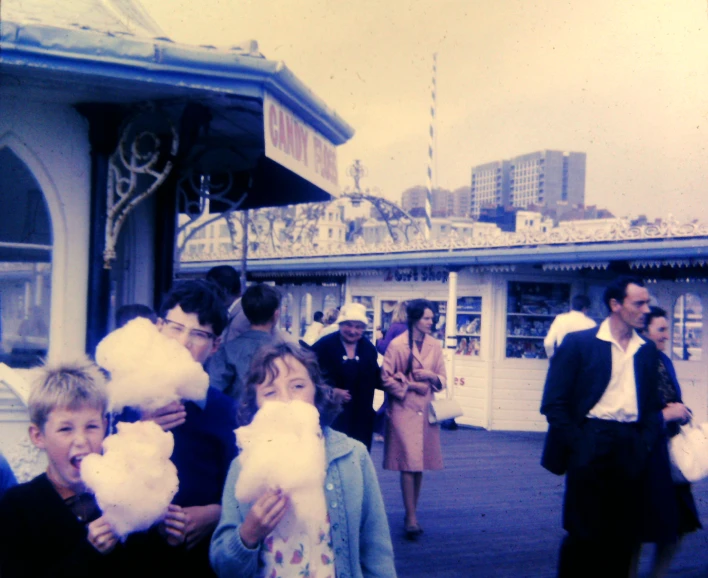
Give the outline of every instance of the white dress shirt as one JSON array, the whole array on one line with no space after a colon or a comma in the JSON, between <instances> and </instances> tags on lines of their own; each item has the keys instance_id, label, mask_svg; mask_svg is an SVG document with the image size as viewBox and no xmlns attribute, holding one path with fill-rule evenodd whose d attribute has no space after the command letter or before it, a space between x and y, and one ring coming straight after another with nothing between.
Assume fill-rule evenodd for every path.
<instances>
[{"instance_id":1,"label":"white dress shirt","mask_svg":"<svg viewBox=\"0 0 708 578\"><path fill-rule=\"evenodd\" d=\"M572 311L556 316L544 341L544 346L549 360L556 350L561 344L565 336L569 333L589 329L596 326L596 322L580 311Z\"/></svg>"},{"instance_id":2,"label":"white dress shirt","mask_svg":"<svg viewBox=\"0 0 708 578\"><path fill-rule=\"evenodd\" d=\"M588 412L587 417L624 422L636 422L638 418L637 388L634 367L634 355L645 342L634 330L625 350L624 351L611 334L609 323L609 319L605 319L601 324L597 334L597 338L611 343L612 364L610 381L599 402Z\"/></svg>"}]
</instances>

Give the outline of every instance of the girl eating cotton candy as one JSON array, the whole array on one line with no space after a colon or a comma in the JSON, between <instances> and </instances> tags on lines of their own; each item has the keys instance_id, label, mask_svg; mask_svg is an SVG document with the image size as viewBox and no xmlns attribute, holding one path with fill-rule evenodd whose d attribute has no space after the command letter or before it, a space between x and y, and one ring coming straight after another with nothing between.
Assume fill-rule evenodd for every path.
<instances>
[{"instance_id":1,"label":"girl eating cotton candy","mask_svg":"<svg viewBox=\"0 0 708 578\"><path fill-rule=\"evenodd\" d=\"M254 360L241 402L240 421L244 426L235 432L242 453L232 462L223 493L221 519L211 541L210 562L219 577L280 578L307 576L311 578L360 577L395 577L394 559L387 519L373 464L364 445L328 427L338 410L329 386L324 383L313 354L289 343L279 343L262 349Z\"/></svg>"}]
</instances>

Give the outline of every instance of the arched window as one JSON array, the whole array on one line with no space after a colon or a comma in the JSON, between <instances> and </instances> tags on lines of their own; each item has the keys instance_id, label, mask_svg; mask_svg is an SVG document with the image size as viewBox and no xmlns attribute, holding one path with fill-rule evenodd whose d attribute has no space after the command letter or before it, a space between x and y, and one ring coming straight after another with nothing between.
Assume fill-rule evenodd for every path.
<instances>
[{"instance_id":1,"label":"arched window","mask_svg":"<svg viewBox=\"0 0 708 578\"><path fill-rule=\"evenodd\" d=\"M702 304L699 296L692 293L684 293L676 300L673 310L672 343L672 358L676 360L691 361L700 361L702 353L702 329L703 319Z\"/></svg>"},{"instance_id":2,"label":"arched window","mask_svg":"<svg viewBox=\"0 0 708 578\"><path fill-rule=\"evenodd\" d=\"M36 366L47 353L49 336L52 245L51 220L45 198L36 180L29 169L11 149L5 147L0 149L0 361L17 368Z\"/></svg>"}]
</instances>

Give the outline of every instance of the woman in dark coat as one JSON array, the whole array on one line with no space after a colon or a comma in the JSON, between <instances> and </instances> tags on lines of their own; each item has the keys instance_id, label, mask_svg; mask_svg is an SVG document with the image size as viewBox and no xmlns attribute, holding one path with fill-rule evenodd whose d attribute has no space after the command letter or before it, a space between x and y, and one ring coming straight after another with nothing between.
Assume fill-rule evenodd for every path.
<instances>
[{"instance_id":1,"label":"woman in dark coat","mask_svg":"<svg viewBox=\"0 0 708 578\"><path fill-rule=\"evenodd\" d=\"M368 321L365 307L358 303L350 303L342 307L338 320L339 331L321 338L311 347L317 357L319 365L328 384L334 388L334 395L342 405L342 411L331 424L332 428L362 442L370 451L374 426L375 412L373 408L374 391L381 388L381 375L377 360L377 351L373 344L363 337Z\"/></svg>"},{"instance_id":2,"label":"woman in dark coat","mask_svg":"<svg viewBox=\"0 0 708 578\"><path fill-rule=\"evenodd\" d=\"M666 311L658 307L652 306L645 323L644 337L654 342L659 350L658 383L663 406L663 416L666 423L667 434L669 438L678 434L680 425L690 420L690 410L683 404L680 388L672 361L664 352L670 337L669 324ZM651 574L651 578L658 578L665 575L677 551L682 536L702 527L689 483L674 483L679 540L657 543ZM639 551L635 561L638 566ZM636 564L634 570L636 576Z\"/></svg>"}]
</instances>

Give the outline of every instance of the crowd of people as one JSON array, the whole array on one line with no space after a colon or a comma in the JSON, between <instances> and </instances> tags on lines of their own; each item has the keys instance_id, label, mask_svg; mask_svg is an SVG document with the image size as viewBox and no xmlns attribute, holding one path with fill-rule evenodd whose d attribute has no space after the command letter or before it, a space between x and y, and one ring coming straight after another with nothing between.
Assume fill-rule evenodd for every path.
<instances>
[{"instance_id":1,"label":"crowd of people","mask_svg":"<svg viewBox=\"0 0 708 578\"><path fill-rule=\"evenodd\" d=\"M300 342L278 329L281 300L276 287L258 282L241 293L240 276L231 266L212 268L206 279L176 282L157 313L145 306L127 306L117 312L117 329L137 317L149 318L161 334L180 343L209 374L209 387L204 401L176 401L150 411L131 406L110 417L104 372L88 359L43 367L38 373L29 399L30 440L48 455L47 472L18 486L6 461L0 456L0 520L13 520L0 525L0 576L174 575L235 577L336 576L396 576L389 525L370 452L375 433L384 436L384 469L398 472L405 515L402 531L408 540L419 540L423 532L417 513L424 471L444 469L439 425L427 419L431 400L447 386L442 344L432 337L435 306L423 298L397 304L388 332L374 345L364 335L368 321L365 306L351 302L334 311L317 312ZM669 335L666 311L650 305L650 296L640 279L625 277L608 285L604 298L609 316L598 326L586 314L590 304L586 296L575 296L570 313L557 316L546 340L550 363L541 408L549 423L541 465L566 478L562 523L567 533L560 547L558 576L636 576L642 543L657 544L652 576L664 576L683 536L701 527L689 484L672 482L666 441L691 419L670 359L664 352ZM242 503L234 492L243 471L233 431L251 424L259 410L270 402L303 402L317 409L325 460L323 475L327 514L317 519L317 538L291 540L275 531L291 507L289 494L271 486L252 502ZM180 486L165 515L149 529L122 539L106 519L81 478L81 462L88 454L101 453L104 436L114 433L119 422L151 421L174 436L173 460ZM383 390L385 401L377 413L373 405L375 389ZM47 545L40 557L35 552L39 543Z\"/></svg>"}]
</instances>

